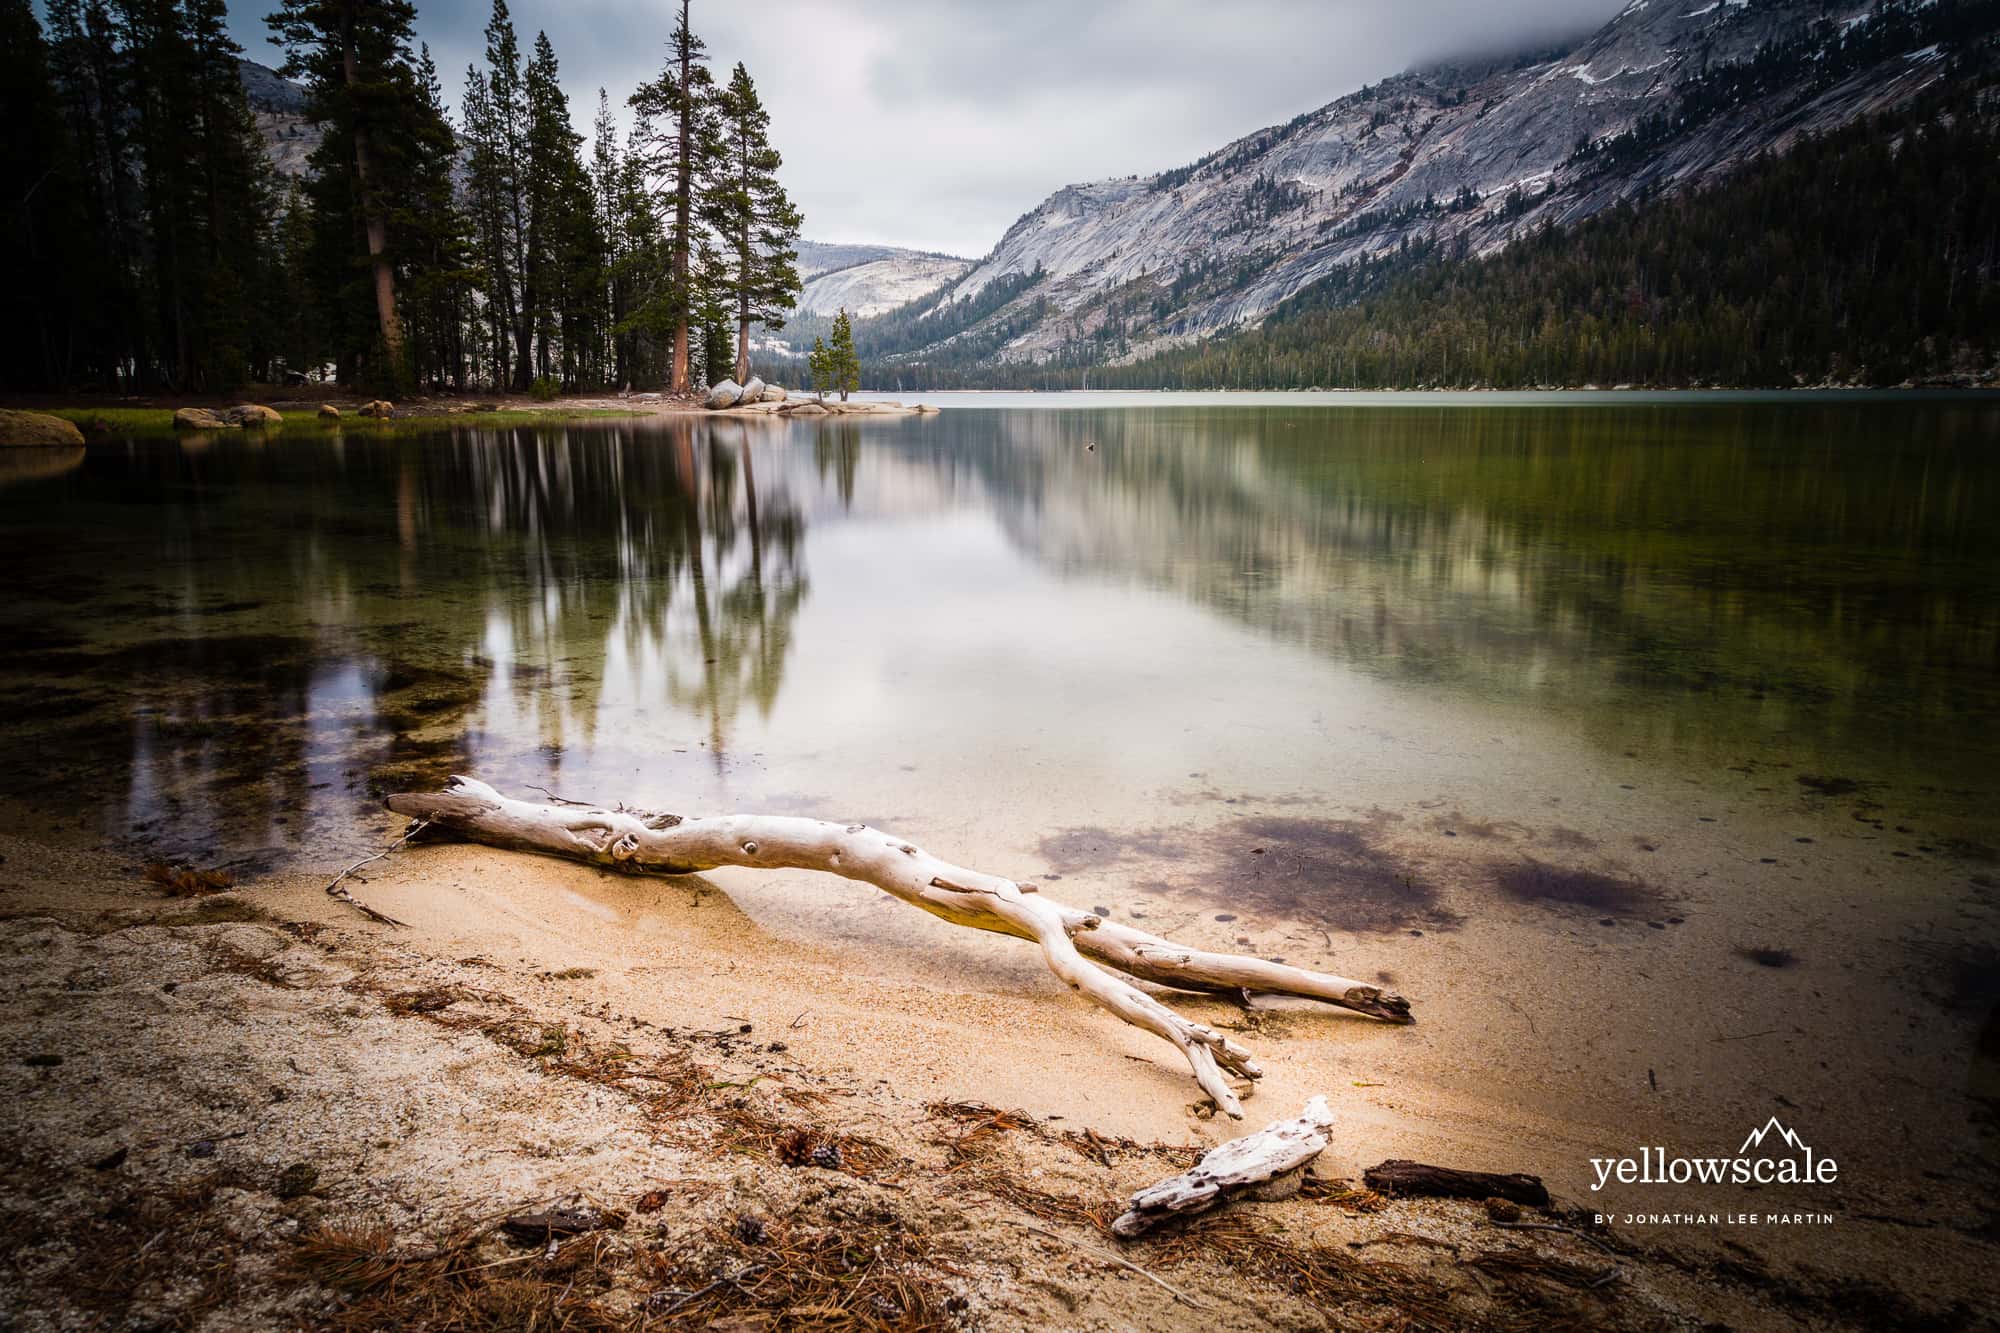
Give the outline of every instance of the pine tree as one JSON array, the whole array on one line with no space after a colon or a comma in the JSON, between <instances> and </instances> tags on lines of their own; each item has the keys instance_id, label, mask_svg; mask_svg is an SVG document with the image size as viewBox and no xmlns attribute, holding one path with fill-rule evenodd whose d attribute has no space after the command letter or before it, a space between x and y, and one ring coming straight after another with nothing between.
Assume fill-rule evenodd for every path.
<instances>
[{"instance_id":1,"label":"pine tree","mask_svg":"<svg viewBox=\"0 0 2000 1333\"><path fill-rule=\"evenodd\" d=\"M665 297L671 281L669 250L650 183L645 145L653 141L653 132L643 117L631 131L618 170L613 230L616 257L610 272L614 318L613 327L620 383L664 383L670 371L674 303Z\"/></svg>"},{"instance_id":2,"label":"pine tree","mask_svg":"<svg viewBox=\"0 0 2000 1333\"><path fill-rule=\"evenodd\" d=\"M531 299L537 376L542 379L558 379L572 387L599 373L588 346L599 324L593 307L603 280L605 240L597 224L591 180L580 157L581 139L571 127L568 101L559 83L559 69L552 45L544 32L538 36L523 80L527 111L525 193L528 223L524 270Z\"/></svg>"},{"instance_id":3,"label":"pine tree","mask_svg":"<svg viewBox=\"0 0 2000 1333\"><path fill-rule=\"evenodd\" d=\"M673 217L669 238L669 281L657 298L666 304L656 314L672 325L673 345L670 390L678 395L689 389L689 332L698 298L694 265L699 218L695 197L698 186L709 173L717 148L712 78L706 66L705 43L690 30L690 0L681 0L679 18L670 39L666 66L658 78L640 87L629 100L646 125L663 127L650 135L644 146L648 172L661 183L662 202Z\"/></svg>"},{"instance_id":4,"label":"pine tree","mask_svg":"<svg viewBox=\"0 0 2000 1333\"><path fill-rule=\"evenodd\" d=\"M628 369L620 358L614 328L620 316L616 298L615 274L625 251L619 220L620 156L616 128L606 91L600 87L590 168L592 199L597 228L603 242L601 282L597 294L598 308L599 346L596 353L602 367L602 377L612 384L630 384Z\"/></svg>"},{"instance_id":5,"label":"pine tree","mask_svg":"<svg viewBox=\"0 0 2000 1333\"><path fill-rule=\"evenodd\" d=\"M322 298L313 270L314 228L311 204L304 187L295 182L286 190L273 230L276 278L274 289L277 311L272 335L277 360L285 369L302 374L324 365L332 357L332 347L323 327Z\"/></svg>"},{"instance_id":6,"label":"pine tree","mask_svg":"<svg viewBox=\"0 0 2000 1333\"><path fill-rule=\"evenodd\" d=\"M816 396L823 399L828 388L834 387L837 377L834 355L821 337L815 336L813 346L808 355L807 361L811 387Z\"/></svg>"},{"instance_id":7,"label":"pine tree","mask_svg":"<svg viewBox=\"0 0 2000 1333\"><path fill-rule=\"evenodd\" d=\"M61 278L69 304L69 348L59 380L88 380L110 388L145 366L144 325L131 316L139 308L138 191L128 140L112 18L103 0L51 0L46 61L62 123L56 127L20 129L7 147L12 154L43 155L56 172L25 203L49 221L43 233L53 243L61 237L72 253L62 264ZM4 43L4 49L23 64L0 78L0 96L32 100L36 81L24 63L34 61L35 46L24 30ZM5 123L22 128L38 126L33 103L11 100ZM41 170L22 164L19 179L40 179ZM62 207L65 192L74 190L72 209ZM19 250L46 259L49 251ZM53 278L54 268L33 266ZM67 211L68 220L57 225L55 218ZM9 356L10 367L24 364Z\"/></svg>"},{"instance_id":8,"label":"pine tree","mask_svg":"<svg viewBox=\"0 0 2000 1333\"><path fill-rule=\"evenodd\" d=\"M423 118L409 48L416 7L407 0L281 0L279 9L265 20L288 55L281 72L305 82L311 95L311 113L326 134L312 166L325 187L315 192L315 206L330 216L353 210L364 241L379 351L371 374L386 386L403 382L410 369L397 289L397 258L391 238L391 214L409 189L411 169L423 157L410 140ZM336 196L342 182L351 203L343 205ZM323 226L322 237L330 245L334 237Z\"/></svg>"},{"instance_id":9,"label":"pine tree","mask_svg":"<svg viewBox=\"0 0 2000 1333\"><path fill-rule=\"evenodd\" d=\"M528 110L518 42L505 0L495 0L486 33L487 50L486 87L494 174L488 186L495 192L500 228L499 246L486 260L503 275L507 320L514 339L512 387L526 390L532 379L532 341L536 295L530 288L527 273L529 208L527 204Z\"/></svg>"},{"instance_id":10,"label":"pine tree","mask_svg":"<svg viewBox=\"0 0 2000 1333\"><path fill-rule=\"evenodd\" d=\"M847 400L849 393L859 389L860 366L853 340L852 327L849 317L842 306L832 326L831 342L826 349L826 367L829 386L838 392L843 402Z\"/></svg>"},{"instance_id":11,"label":"pine tree","mask_svg":"<svg viewBox=\"0 0 2000 1333\"><path fill-rule=\"evenodd\" d=\"M782 159L769 142L769 119L744 64L736 64L729 84L718 94L716 105L722 140L715 181L710 192L708 218L722 239L730 261L723 281L731 300L736 327L733 375L740 383L750 377L749 338L753 322L778 331L796 302L801 286L796 267L797 244L802 218L775 176Z\"/></svg>"},{"instance_id":12,"label":"pine tree","mask_svg":"<svg viewBox=\"0 0 2000 1333\"><path fill-rule=\"evenodd\" d=\"M74 169L75 159L61 117L45 41L28 0L0 0L0 111L9 130L0 147L0 178L7 199L0 220L0 239L17 267L0 289L0 382L20 386L58 384L68 377L83 329L72 322L74 316L86 316L91 307L61 288L72 279L67 267L85 257L74 251L72 239L83 218L84 180Z\"/></svg>"},{"instance_id":13,"label":"pine tree","mask_svg":"<svg viewBox=\"0 0 2000 1333\"><path fill-rule=\"evenodd\" d=\"M419 113L410 127L410 192L402 197L392 216L392 225L409 269L408 317L411 361L417 383L463 390L468 372L465 334L479 277L472 260L473 227L457 196L453 175L458 158L458 138L451 127L444 101L442 83L427 45L421 46L415 68L415 98Z\"/></svg>"},{"instance_id":14,"label":"pine tree","mask_svg":"<svg viewBox=\"0 0 2000 1333\"><path fill-rule=\"evenodd\" d=\"M484 298L484 339L479 357L486 381L496 390L506 387L510 377L510 350L515 311L514 272L511 256L511 198L504 153L488 80L476 67L468 67L461 112L462 136L466 150L466 206Z\"/></svg>"}]
</instances>

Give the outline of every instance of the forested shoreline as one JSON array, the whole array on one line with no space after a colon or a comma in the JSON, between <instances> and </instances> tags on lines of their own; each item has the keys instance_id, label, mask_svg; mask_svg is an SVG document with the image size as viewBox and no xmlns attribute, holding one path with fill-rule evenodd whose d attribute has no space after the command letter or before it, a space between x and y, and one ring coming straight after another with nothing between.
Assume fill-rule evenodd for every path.
<instances>
[{"instance_id":1,"label":"forested shoreline","mask_svg":"<svg viewBox=\"0 0 2000 1333\"><path fill-rule=\"evenodd\" d=\"M0 384L12 389L201 393L331 371L341 384L372 391L510 389L545 396L638 384L677 390L747 371L752 327L781 324L796 297L799 214L779 184L768 116L744 65L719 78L681 0L660 73L631 96L623 129L602 90L591 143L575 132L554 46L545 32L523 47L504 0L494 0L483 63L467 68L455 111L408 0L283 0L267 21L323 135L302 181L286 183L270 169L246 98L222 0L49 0L45 32L28 0L0 0L0 96L14 128L0 173L26 190L7 218L14 252L27 260L0 317Z\"/></svg>"}]
</instances>

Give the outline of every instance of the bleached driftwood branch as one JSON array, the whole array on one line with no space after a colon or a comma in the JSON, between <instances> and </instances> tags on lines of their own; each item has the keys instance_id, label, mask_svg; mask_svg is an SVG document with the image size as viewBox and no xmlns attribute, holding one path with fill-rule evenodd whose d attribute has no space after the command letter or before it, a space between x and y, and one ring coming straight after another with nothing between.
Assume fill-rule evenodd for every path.
<instances>
[{"instance_id":1,"label":"bleached driftwood branch","mask_svg":"<svg viewBox=\"0 0 2000 1333\"><path fill-rule=\"evenodd\" d=\"M479 843L552 855L637 873L677 876L724 866L814 869L869 883L948 922L1034 941L1057 976L1075 990L1134 1025L1160 1036L1181 1050L1202 1089L1232 1118L1243 1112L1222 1071L1254 1079L1262 1074L1246 1049L1213 1028L1188 1020L1107 967L1134 977L1184 989L1267 992L1313 998L1390 1021L1409 1022L1408 1002L1371 984L1252 958L1202 951L1047 900L1034 886L954 865L878 829L797 817L748 815L695 818L624 808L538 804L516 800L475 779L456 776L443 792L392 795L388 808Z\"/></svg>"},{"instance_id":2,"label":"bleached driftwood branch","mask_svg":"<svg viewBox=\"0 0 2000 1333\"><path fill-rule=\"evenodd\" d=\"M1299 1189L1305 1167L1326 1148L1333 1119L1324 1096L1314 1096L1299 1117L1274 1122L1260 1131L1237 1138L1208 1151L1191 1170L1144 1188L1133 1195L1126 1211L1111 1223L1114 1235L1133 1238L1168 1220L1203 1213L1236 1196L1270 1199L1288 1197Z\"/></svg>"}]
</instances>

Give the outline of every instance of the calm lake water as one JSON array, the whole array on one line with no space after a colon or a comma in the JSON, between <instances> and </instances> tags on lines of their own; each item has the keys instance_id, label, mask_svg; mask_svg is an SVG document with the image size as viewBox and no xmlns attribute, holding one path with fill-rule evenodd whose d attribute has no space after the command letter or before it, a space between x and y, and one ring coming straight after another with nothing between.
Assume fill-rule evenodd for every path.
<instances>
[{"instance_id":1,"label":"calm lake water","mask_svg":"<svg viewBox=\"0 0 2000 1333\"><path fill-rule=\"evenodd\" d=\"M969 831L988 803L1045 830L1174 798L1190 785L1364 801L1359 776L1390 782L1428 756L1341 740L1341 720L1456 715L1468 738L1529 727L1547 750L1638 756L1648 772L1695 780L1764 761L1830 783L1909 784L1976 818L2000 782L2000 404L1964 399L1616 400L1246 398L1235 402L994 396L926 418L784 424L684 418L532 429L378 433L368 428L95 442L80 459L0 460L0 530L10 582L0 614L0 691L9 715L0 793L81 836L206 861L278 864L367 846L387 825L377 798L468 771L504 785L690 810L762 807L898 820L940 844Z\"/></svg>"}]
</instances>

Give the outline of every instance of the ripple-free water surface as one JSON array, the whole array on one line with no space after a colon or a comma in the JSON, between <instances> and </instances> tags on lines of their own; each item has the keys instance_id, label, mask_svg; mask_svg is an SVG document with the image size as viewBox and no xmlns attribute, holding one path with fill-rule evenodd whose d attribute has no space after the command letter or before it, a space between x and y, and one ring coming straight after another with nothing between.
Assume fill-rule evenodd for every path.
<instances>
[{"instance_id":1,"label":"ripple-free water surface","mask_svg":"<svg viewBox=\"0 0 2000 1333\"><path fill-rule=\"evenodd\" d=\"M289 432L96 444L70 469L0 486L8 589L0 688L12 718L5 786L192 852L293 851L378 826L373 797L463 771L575 793L699 808L769 802L939 818L971 787L1035 785L1049 771L1160 794L1189 783L1338 797L1337 755L1298 742L1301 731L1358 699L1463 708L1469 726L1523 709L1583 743L1700 770L1771 758L1809 775L1987 791L2000 747L1995 668L2000 632L2000 408L1976 402L1325 406L1263 405L971 410L918 419L779 425L696 418L513 430Z\"/></svg>"}]
</instances>

